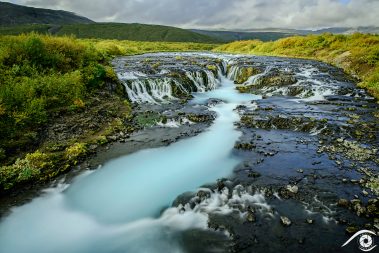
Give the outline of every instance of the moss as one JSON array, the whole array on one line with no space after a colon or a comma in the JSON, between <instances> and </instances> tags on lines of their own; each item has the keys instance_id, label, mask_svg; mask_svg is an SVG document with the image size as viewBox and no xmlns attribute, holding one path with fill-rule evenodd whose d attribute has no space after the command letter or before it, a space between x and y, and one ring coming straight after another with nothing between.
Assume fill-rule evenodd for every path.
<instances>
[{"instance_id":1,"label":"moss","mask_svg":"<svg viewBox=\"0 0 379 253\"><path fill-rule=\"evenodd\" d=\"M213 65L207 65L206 68L211 71L215 73L217 73L217 66Z\"/></svg>"},{"instance_id":2,"label":"moss","mask_svg":"<svg viewBox=\"0 0 379 253\"><path fill-rule=\"evenodd\" d=\"M370 178L368 182L364 185L368 188L376 195L378 196L379 194L379 178L377 177L374 177Z\"/></svg>"},{"instance_id":3,"label":"moss","mask_svg":"<svg viewBox=\"0 0 379 253\"><path fill-rule=\"evenodd\" d=\"M157 62L155 63L151 66L153 69L158 69L161 65L161 63L159 62Z\"/></svg>"},{"instance_id":4,"label":"moss","mask_svg":"<svg viewBox=\"0 0 379 253\"><path fill-rule=\"evenodd\" d=\"M235 81L238 84L242 84L246 82L251 76L261 73L262 72L258 69L251 67L243 67L245 68L241 68L237 77Z\"/></svg>"},{"instance_id":5,"label":"moss","mask_svg":"<svg viewBox=\"0 0 379 253\"><path fill-rule=\"evenodd\" d=\"M154 125L158 122L160 121L161 117L158 113L152 111L148 111L137 115L135 119L138 125L139 126L143 128L144 127L149 127Z\"/></svg>"},{"instance_id":6,"label":"moss","mask_svg":"<svg viewBox=\"0 0 379 253\"><path fill-rule=\"evenodd\" d=\"M97 144L103 145L109 142L108 141L108 140L105 136L101 135L102 136L98 136L96 139Z\"/></svg>"}]
</instances>

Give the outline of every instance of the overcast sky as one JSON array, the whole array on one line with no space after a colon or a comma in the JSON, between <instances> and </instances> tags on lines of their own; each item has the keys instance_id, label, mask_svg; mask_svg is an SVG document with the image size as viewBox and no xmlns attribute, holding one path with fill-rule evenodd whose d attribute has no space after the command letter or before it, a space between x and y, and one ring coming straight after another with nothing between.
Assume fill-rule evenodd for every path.
<instances>
[{"instance_id":1,"label":"overcast sky","mask_svg":"<svg viewBox=\"0 0 379 253\"><path fill-rule=\"evenodd\" d=\"M288 28L319 28L343 26L379 26L379 0L14 0L10 2L37 7L68 10L97 21L116 22L130 22L157 24L169 25L187 28L213 28L240 29L273 27Z\"/></svg>"}]
</instances>

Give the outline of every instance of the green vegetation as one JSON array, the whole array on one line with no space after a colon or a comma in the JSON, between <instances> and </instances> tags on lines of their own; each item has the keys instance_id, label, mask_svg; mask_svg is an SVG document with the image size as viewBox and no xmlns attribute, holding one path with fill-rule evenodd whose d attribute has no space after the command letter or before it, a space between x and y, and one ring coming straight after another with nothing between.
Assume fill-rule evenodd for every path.
<instances>
[{"instance_id":1,"label":"green vegetation","mask_svg":"<svg viewBox=\"0 0 379 253\"><path fill-rule=\"evenodd\" d=\"M215 38L225 43L232 42L232 41L251 40L272 41L296 35L301 33L294 34L296 33L280 32L271 32L267 31L255 32L250 32L228 31L218 31L198 30L194 29L192 31Z\"/></svg>"},{"instance_id":2,"label":"green vegetation","mask_svg":"<svg viewBox=\"0 0 379 253\"><path fill-rule=\"evenodd\" d=\"M208 43L217 43L221 41L217 38L183 29L173 27L156 25L134 24L110 23L94 23L92 24L73 24L59 25L37 24L22 25L0 26L0 35L16 35L33 32L41 34L48 34L62 36L74 36L78 38L97 39L113 39L122 40L145 41L160 42L164 41L169 42L185 42Z\"/></svg>"},{"instance_id":3,"label":"green vegetation","mask_svg":"<svg viewBox=\"0 0 379 253\"><path fill-rule=\"evenodd\" d=\"M0 26L0 35L19 35L25 33L29 33L33 32L41 34L47 34L49 30L52 26L50 25L38 24L33 24L31 25L18 25L4 26Z\"/></svg>"},{"instance_id":4,"label":"green vegetation","mask_svg":"<svg viewBox=\"0 0 379 253\"><path fill-rule=\"evenodd\" d=\"M362 34L344 35L323 34L323 35L296 36L282 39L272 42L264 42L255 40L251 41L243 41L231 43L217 47L214 51L223 52L279 56L306 58L320 60L342 68L348 73L358 77L361 81L359 85L364 88L375 97L379 99L379 35L366 35Z\"/></svg>"},{"instance_id":5,"label":"green vegetation","mask_svg":"<svg viewBox=\"0 0 379 253\"><path fill-rule=\"evenodd\" d=\"M156 25L134 24L108 23L98 23L94 24L81 24L65 25L58 31L57 35L74 35L79 38L115 39L122 40L147 41L157 41L180 42L191 42L210 43L218 42L217 40L206 35L198 34L194 32L187 30L173 27Z\"/></svg>"},{"instance_id":6,"label":"green vegetation","mask_svg":"<svg viewBox=\"0 0 379 253\"><path fill-rule=\"evenodd\" d=\"M128 102L121 96L107 95L106 90L110 83L117 88L113 90L123 95L122 85L118 84L116 76L109 64L114 55L127 55L160 51L176 51L211 50L215 45L188 43L137 42L109 40L82 40L71 37L57 37L32 33L27 35L0 37L0 162L7 166L0 167L0 191L10 189L18 184L39 180L48 179L57 175L78 162L83 156L87 154L91 145L102 145L108 141L107 137L111 135L116 131L133 131L133 127L125 127L122 122L131 117L131 110ZM80 125L80 129L86 129L80 134L69 134L56 140L46 139L44 131L56 122L60 122L59 128L65 128L69 129L76 125ZM98 127L88 127L92 123Z\"/></svg>"}]
</instances>

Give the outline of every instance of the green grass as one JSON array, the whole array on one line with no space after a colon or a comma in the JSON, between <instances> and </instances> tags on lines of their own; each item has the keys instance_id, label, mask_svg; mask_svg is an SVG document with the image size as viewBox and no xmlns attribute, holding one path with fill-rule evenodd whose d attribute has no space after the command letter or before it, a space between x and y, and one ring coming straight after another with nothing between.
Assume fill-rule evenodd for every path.
<instances>
[{"instance_id":1,"label":"green grass","mask_svg":"<svg viewBox=\"0 0 379 253\"><path fill-rule=\"evenodd\" d=\"M51 33L52 35L65 36L70 36L72 35L78 38L91 39L108 39L127 40L138 41L167 42L185 42L208 43L216 43L221 42L217 39L206 35L200 34L187 30L173 27L156 25L134 24L110 23L94 23L92 24L78 24L56 25L26 25L4 26L0 26L0 35L18 35L24 33L37 32L35 33L46 34Z\"/></svg>"},{"instance_id":2,"label":"green grass","mask_svg":"<svg viewBox=\"0 0 379 253\"><path fill-rule=\"evenodd\" d=\"M155 42L140 42L109 40L78 39L71 37L59 37L32 33L27 35L11 36L0 36L0 163L9 165L0 167L0 190L8 189L23 183L43 178L48 178L56 176L58 172L64 170L70 165L76 164L77 157L86 153L86 141L99 142L96 138L82 137L87 140L79 140L80 145L75 144L64 153L60 152L39 151L41 134L45 126L54 122L54 115L63 115L67 112L80 112L92 97L104 88L105 83L116 82L115 74L110 66L110 60L117 55L128 55L162 51L175 51L212 50L216 45L189 43ZM129 106L126 101L124 106L119 106L120 110L130 113ZM101 135L111 134L113 128L120 127L115 120L115 126ZM19 157L15 163L10 163L9 157ZM27 151L30 155L19 156ZM121 105L124 98L119 98ZM112 108L111 104L106 108Z\"/></svg>"},{"instance_id":3,"label":"green grass","mask_svg":"<svg viewBox=\"0 0 379 253\"><path fill-rule=\"evenodd\" d=\"M217 47L214 51L219 52L280 56L306 58L320 60L342 68L348 73L358 77L360 80L359 86L367 89L370 94L379 99L379 35L360 34L346 35L340 35L324 34L320 35L297 36L286 38L271 42L264 42L256 40L235 42Z\"/></svg>"}]
</instances>

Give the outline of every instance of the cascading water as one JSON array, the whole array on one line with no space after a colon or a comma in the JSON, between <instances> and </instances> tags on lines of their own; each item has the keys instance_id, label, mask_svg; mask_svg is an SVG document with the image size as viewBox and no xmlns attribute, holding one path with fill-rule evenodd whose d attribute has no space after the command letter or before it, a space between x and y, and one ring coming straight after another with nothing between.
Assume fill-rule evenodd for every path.
<instances>
[{"instance_id":1,"label":"cascading water","mask_svg":"<svg viewBox=\"0 0 379 253\"><path fill-rule=\"evenodd\" d=\"M240 118L234 109L241 104L248 104L259 96L238 93L235 89L234 83L224 77L217 79L211 71L205 71L206 81L201 72L187 72L186 74L198 89L194 95L193 104L203 104L210 98L216 98L225 101L209 109L217 113L217 118L209 130L195 137L177 142L167 147L145 150L107 162L103 167L90 174L80 177L63 191L57 189L45 194L26 205L16 209L0 224L0 252L15 253L25 252L32 253L68 253L155 252L182 252L176 234L188 229L207 229L207 212L202 208L193 209L188 208L184 213L178 208L167 209L160 217L160 211L170 205L177 195L187 191L192 191L204 183L214 181L231 173L240 160L230 154L234 144L240 136L240 132L235 129L234 124ZM170 87L176 83L166 79L124 80L129 97L132 101L142 103L156 103L167 100L173 95ZM206 90L213 90L206 93L200 93ZM253 203L257 198L250 198ZM22 238L22 243L18 243L19 238Z\"/></svg>"},{"instance_id":2,"label":"cascading water","mask_svg":"<svg viewBox=\"0 0 379 253\"><path fill-rule=\"evenodd\" d=\"M266 67L265 71L259 74L255 75L252 76L248 78L248 79L243 85L247 86L248 85L254 85L263 77L264 77L271 71L272 67L273 66L269 66L267 67Z\"/></svg>"},{"instance_id":3,"label":"cascading water","mask_svg":"<svg viewBox=\"0 0 379 253\"><path fill-rule=\"evenodd\" d=\"M250 110L255 110L258 106L250 102L261 97L237 92L233 82L241 72L237 62L230 61L233 56L222 56L227 59L215 65L217 71L200 70L199 65L188 66L180 62L174 63L176 54L157 54L148 56L158 58L162 63L161 67L153 71L145 66L139 56L124 58L131 63L142 64L135 70L125 71L125 64L121 61L117 74L124 85L129 98L132 102L158 104L167 103L176 99L174 90L178 89L185 93L195 92L189 106L196 107L200 104L204 105L211 97L224 101L210 108L217 114L216 120L208 130L194 137L180 141L166 147L145 150L109 161L99 169L91 173L85 173L79 177L70 185L62 185L46 192L26 205L13 209L11 214L0 222L0 252L9 253L108 253L131 252L136 253L175 252L183 252L179 234L190 229L207 230L209 214L220 214L238 211L239 206L261 207L269 218L273 215L262 194L249 191L241 186L236 187L230 194L225 187L220 193L209 193L210 197L204 201L194 200L195 205L167 208L177 196L185 192L194 190L204 184L229 175L241 160L231 154L234 145L241 135L233 125L240 119L235 107L243 105ZM301 69L297 66L298 83L316 79L317 70ZM216 58L223 59L220 55L200 54L182 54L183 57L201 57L201 67L214 63ZM267 67L265 72L250 78L247 83L252 84L269 73L271 65L278 64L264 58ZM166 121L167 126L178 127L174 121ZM324 82L314 82L314 86L325 86ZM181 74L182 79L176 78L172 73ZM142 73L146 69L154 74ZM245 219L246 213L239 213ZM229 79L225 77L226 72Z\"/></svg>"},{"instance_id":4,"label":"cascading water","mask_svg":"<svg viewBox=\"0 0 379 253\"><path fill-rule=\"evenodd\" d=\"M207 70L191 72L193 71L185 71L185 75L191 82L194 86L196 90L192 90L191 87L187 87L181 82L183 81L167 77L161 77L149 78L140 74L140 72L132 73L118 73L118 77L123 83L128 97L132 102L141 103L166 103L176 99L175 95L173 93L173 86L175 86L185 94L189 94L192 92L204 92L216 89L220 84L220 80L222 73L220 66L217 66L217 74L215 74L211 71ZM159 74L165 76L170 73L169 71L164 71ZM143 77L138 79L138 76Z\"/></svg>"}]
</instances>

